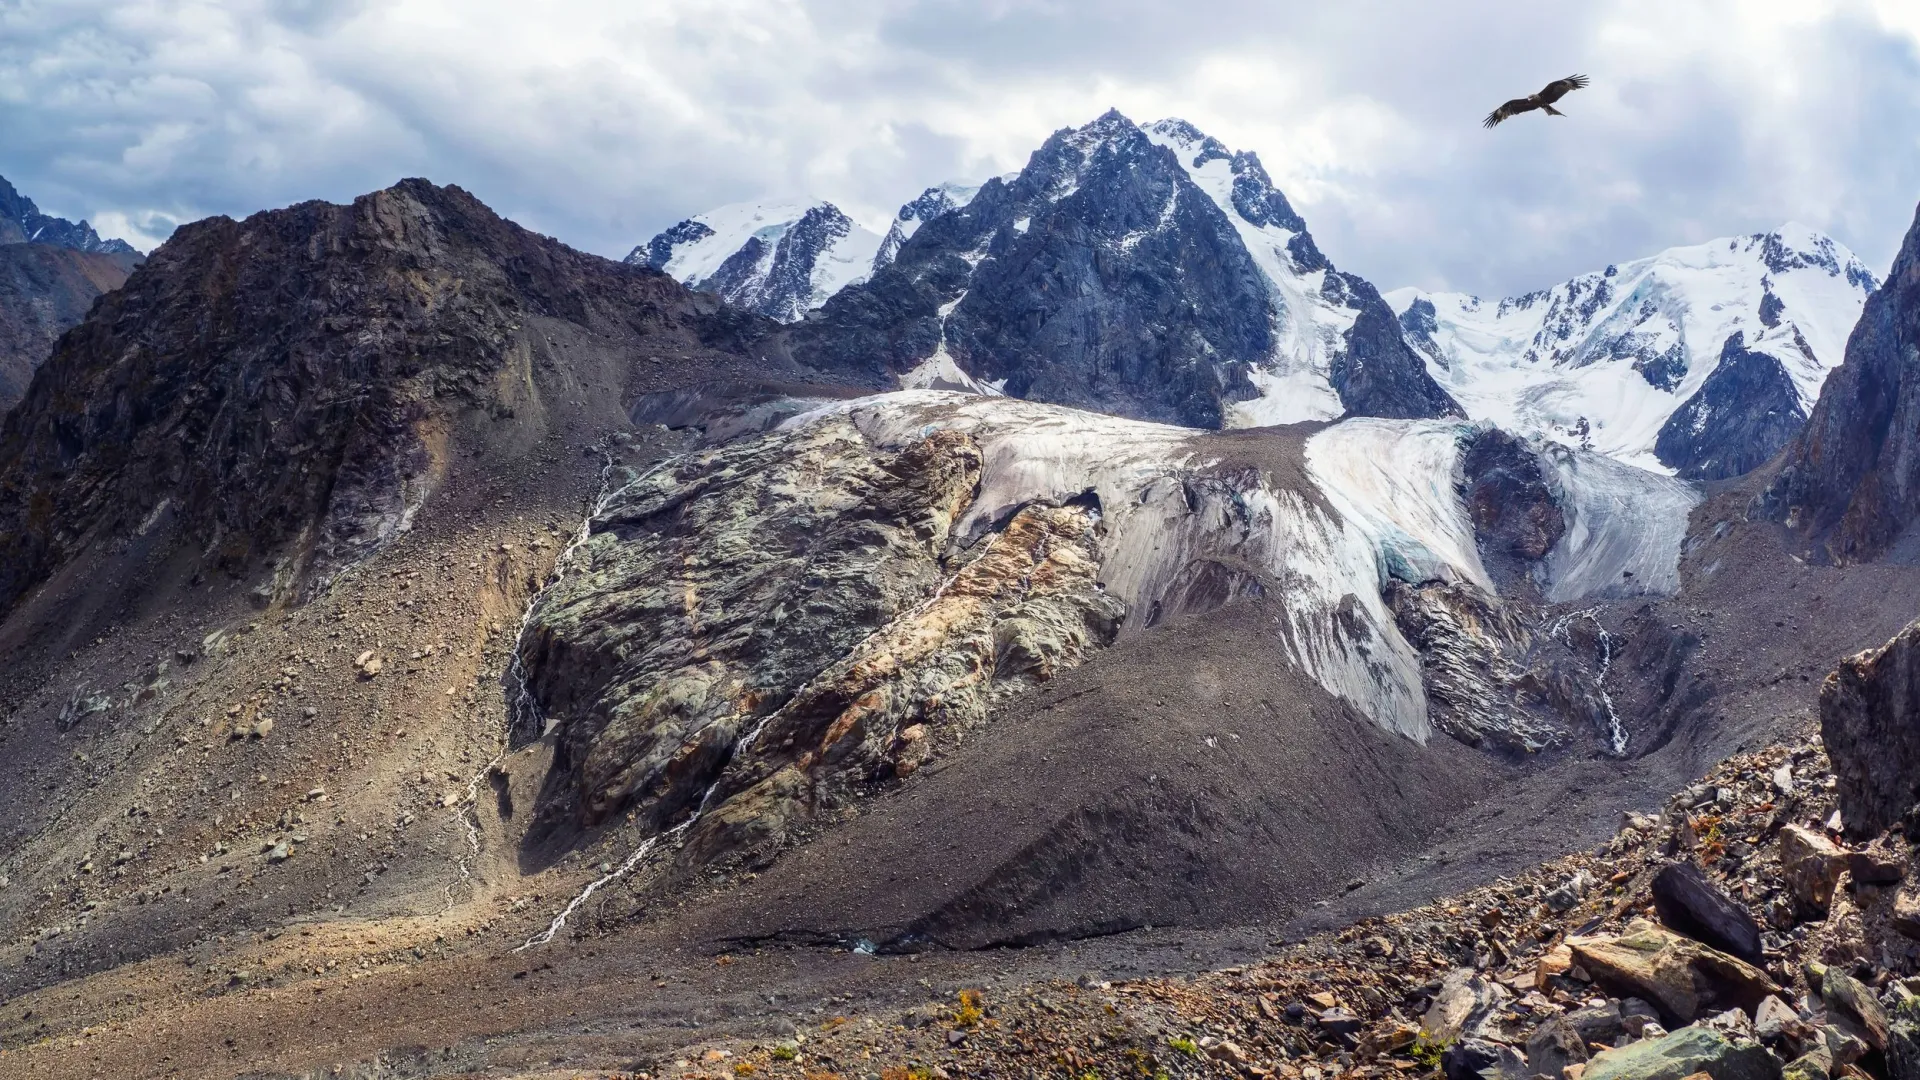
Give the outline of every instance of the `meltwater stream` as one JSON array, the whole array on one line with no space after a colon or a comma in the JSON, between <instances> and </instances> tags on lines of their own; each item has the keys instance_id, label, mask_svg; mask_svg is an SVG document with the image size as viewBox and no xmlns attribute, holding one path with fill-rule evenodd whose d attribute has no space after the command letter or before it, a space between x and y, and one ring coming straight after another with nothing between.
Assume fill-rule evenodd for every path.
<instances>
[{"instance_id":1,"label":"meltwater stream","mask_svg":"<svg viewBox=\"0 0 1920 1080\"><path fill-rule=\"evenodd\" d=\"M1608 716L1611 752L1617 757L1625 757L1628 743L1628 736L1604 683L1611 666L1613 638L1598 618L1598 606L1562 614L1548 629L1548 636L1572 648L1570 626L1575 621L1583 618L1591 621L1596 629L1601 652L1601 662L1596 683Z\"/></svg>"}]
</instances>

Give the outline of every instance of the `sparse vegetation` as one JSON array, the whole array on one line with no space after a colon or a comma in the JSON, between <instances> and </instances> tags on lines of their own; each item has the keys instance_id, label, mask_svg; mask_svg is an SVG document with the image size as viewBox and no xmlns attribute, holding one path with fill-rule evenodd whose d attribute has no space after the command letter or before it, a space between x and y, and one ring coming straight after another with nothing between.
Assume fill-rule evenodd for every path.
<instances>
[{"instance_id":1,"label":"sparse vegetation","mask_svg":"<svg viewBox=\"0 0 1920 1080\"><path fill-rule=\"evenodd\" d=\"M1168 1039L1168 1044L1172 1049L1191 1056L1198 1056L1200 1051L1196 1042L1191 1038L1184 1036L1175 1036Z\"/></svg>"},{"instance_id":2,"label":"sparse vegetation","mask_svg":"<svg viewBox=\"0 0 1920 1080\"><path fill-rule=\"evenodd\" d=\"M954 1027L961 1029L970 1029L978 1026L984 1017L983 998L979 990L973 989L963 989L958 994L959 1005L954 1014Z\"/></svg>"}]
</instances>

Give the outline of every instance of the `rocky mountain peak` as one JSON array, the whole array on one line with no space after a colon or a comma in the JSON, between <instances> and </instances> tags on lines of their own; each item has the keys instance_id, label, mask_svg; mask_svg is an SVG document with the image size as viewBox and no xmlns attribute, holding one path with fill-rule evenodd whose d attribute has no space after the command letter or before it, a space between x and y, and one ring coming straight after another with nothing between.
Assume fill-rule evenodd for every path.
<instances>
[{"instance_id":1,"label":"rocky mountain peak","mask_svg":"<svg viewBox=\"0 0 1920 1080\"><path fill-rule=\"evenodd\" d=\"M449 467L464 424L477 444L522 409L543 416L560 405L535 398L538 365L559 366L556 341L574 338L565 361L570 372L639 361L630 351L655 341L688 359L766 329L754 317L701 305L662 274L581 254L505 221L460 188L410 179L345 205L309 202L236 221L219 216L184 226L61 342L0 434L0 610L80 553L137 533L151 546L166 537L197 551L205 568L250 573L273 566L262 600L303 597L400 535Z\"/></svg>"},{"instance_id":2,"label":"rocky mountain peak","mask_svg":"<svg viewBox=\"0 0 1920 1080\"><path fill-rule=\"evenodd\" d=\"M713 292L733 306L785 322L796 321L840 289L867 276L883 243L880 237L859 226L831 202L802 203L778 201L729 205L680 222L633 249L624 261L657 269L700 291Z\"/></svg>"},{"instance_id":3,"label":"rocky mountain peak","mask_svg":"<svg viewBox=\"0 0 1920 1080\"><path fill-rule=\"evenodd\" d=\"M0 244L17 243L42 243L94 254L136 256L138 251L122 239L101 239L87 221L74 222L42 213L33 201L20 193L5 178L0 178Z\"/></svg>"},{"instance_id":4,"label":"rocky mountain peak","mask_svg":"<svg viewBox=\"0 0 1920 1080\"><path fill-rule=\"evenodd\" d=\"M1390 416L1436 416L1458 411L1408 349L1378 293L1361 279L1333 271L1253 155L1235 154L1182 120L1141 126L1113 110L1086 125L1054 132L1015 176L988 181L971 200L916 229L871 280L840 293L793 334L797 352L839 367L868 363L909 386L943 386L1026 397L1190 426L1221 427L1331 418L1344 412Z\"/></svg>"}]
</instances>

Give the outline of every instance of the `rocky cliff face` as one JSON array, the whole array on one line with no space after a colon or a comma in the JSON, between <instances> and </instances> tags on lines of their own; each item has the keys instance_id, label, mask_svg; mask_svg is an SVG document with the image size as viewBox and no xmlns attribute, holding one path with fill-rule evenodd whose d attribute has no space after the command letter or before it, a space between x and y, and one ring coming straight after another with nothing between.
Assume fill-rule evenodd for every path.
<instances>
[{"instance_id":1,"label":"rocky cliff face","mask_svg":"<svg viewBox=\"0 0 1920 1080\"><path fill-rule=\"evenodd\" d=\"M0 178L0 245L16 243L40 243L93 254L129 257L138 255L137 251L122 239L101 240L87 221L73 222L41 213L35 203L21 194L4 178Z\"/></svg>"},{"instance_id":2,"label":"rocky cliff face","mask_svg":"<svg viewBox=\"0 0 1920 1080\"><path fill-rule=\"evenodd\" d=\"M310 203L237 221L217 217L185 227L62 341L0 433L0 609L10 605L78 550L124 538L172 538L196 551L208 569L275 567L265 596L300 596L402 532L446 465L451 426L538 406L526 396L528 365L553 362L558 339L582 362L626 349L638 382L670 383L657 365L665 352L688 378L775 371L775 361L748 361L750 342L770 324L694 302L681 286L654 272L584 255L503 221L462 190L409 181L342 206Z\"/></svg>"},{"instance_id":3,"label":"rocky cliff face","mask_svg":"<svg viewBox=\"0 0 1920 1080\"><path fill-rule=\"evenodd\" d=\"M1920 362L1920 242L1920 218L1905 239L1885 286L1870 298L1848 342L1845 362L1830 376L1804 428L1787 447L1778 476L1759 500L1762 511L1804 535L1808 547L1837 562L1870 560L1888 548L1920 511Z\"/></svg>"},{"instance_id":4,"label":"rocky cliff face","mask_svg":"<svg viewBox=\"0 0 1920 1080\"><path fill-rule=\"evenodd\" d=\"M98 296L117 288L125 282L136 257L89 252L45 243L0 244L0 414L23 398L34 370L46 359L59 335L82 320Z\"/></svg>"},{"instance_id":5,"label":"rocky cliff face","mask_svg":"<svg viewBox=\"0 0 1920 1080\"><path fill-rule=\"evenodd\" d=\"M1898 824L1920 801L1920 623L1913 624L1882 646L1843 660L1820 688L1821 736L1832 762L1840 810L1846 829L1857 835L1873 835Z\"/></svg>"},{"instance_id":6,"label":"rocky cliff face","mask_svg":"<svg viewBox=\"0 0 1920 1080\"><path fill-rule=\"evenodd\" d=\"M1799 432L1806 419L1794 383L1776 356L1744 347L1743 334L1737 331L1726 340L1715 369L1690 399L1671 415L1658 434L1654 447L1659 460L1690 480L1719 480L1741 475L1762 465Z\"/></svg>"},{"instance_id":7,"label":"rocky cliff face","mask_svg":"<svg viewBox=\"0 0 1920 1080\"><path fill-rule=\"evenodd\" d=\"M1457 411L1404 343L1390 312L1370 285L1334 270L1251 154L1235 154L1178 120L1142 127L1115 112L1081 128L1056 132L1015 177L989 181L970 201L923 224L871 280L841 293L792 333L796 354L836 368L864 364L907 385L964 387L1190 426L1217 427L1328 418L1345 412L1398 417L1451 415Z\"/></svg>"}]
</instances>

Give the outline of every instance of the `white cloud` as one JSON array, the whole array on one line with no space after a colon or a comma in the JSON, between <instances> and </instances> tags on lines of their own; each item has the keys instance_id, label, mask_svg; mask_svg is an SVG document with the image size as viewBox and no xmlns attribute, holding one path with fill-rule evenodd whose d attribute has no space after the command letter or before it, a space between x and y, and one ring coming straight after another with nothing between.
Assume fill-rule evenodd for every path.
<instances>
[{"instance_id":1,"label":"white cloud","mask_svg":"<svg viewBox=\"0 0 1920 1080\"><path fill-rule=\"evenodd\" d=\"M872 220L931 182L1010 171L1050 132L1116 106L1139 120L1177 114L1263 159L1336 261L1388 287L1409 283L1508 292L1669 245L1796 220L1823 228L1884 265L1920 193L1920 17L1905 0L1779 4L1729 0L1599 0L1583 5L1227 0L1201 6L1172 0L648 0L647 4L482 0L63 0L0 4L0 172L45 206L147 244L201 213L239 214L313 197L342 200L413 174L467 187L512 218L611 256L677 219L719 203L776 194L823 195ZM1578 69L1596 81L1566 102L1567 120L1528 116L1488 133L1477 122L1493 104Z\"/></svg>"}]
</instances>

